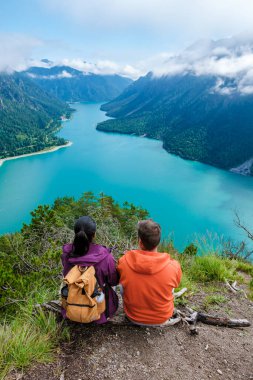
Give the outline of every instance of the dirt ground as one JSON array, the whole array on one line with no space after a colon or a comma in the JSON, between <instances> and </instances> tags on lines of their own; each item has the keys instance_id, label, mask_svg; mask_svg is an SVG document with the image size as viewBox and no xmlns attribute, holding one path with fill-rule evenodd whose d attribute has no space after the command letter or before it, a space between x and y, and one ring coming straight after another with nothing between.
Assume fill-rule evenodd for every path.
<instances>
[{"instance_id":1,"label":"dirt ground","mask_svg":"<svg viewBox=\"0 0 253 380\"><path fill-rule=\"evenodd\" d=\"M45 379L50 380L145 380L193 380L226 379L235 380L239 379L248 380L253 379L253 327L231 329L230 328L211 326L198 323L198 335L190 335L188 327L181 324L164 328L149 328L132 326L110 325L98 326L71 324L71 341L61 345L59 352L54 363L45 365L35 365L23 374L13 374L12 379L33 380ZM242 295L226 294L227 299L225 303L219 306L212 314L227 315L231 318L246 318L253 323L253 303ZM203 310L203 291L190 300L189 304Z\"/></svg>"}]
</instances>

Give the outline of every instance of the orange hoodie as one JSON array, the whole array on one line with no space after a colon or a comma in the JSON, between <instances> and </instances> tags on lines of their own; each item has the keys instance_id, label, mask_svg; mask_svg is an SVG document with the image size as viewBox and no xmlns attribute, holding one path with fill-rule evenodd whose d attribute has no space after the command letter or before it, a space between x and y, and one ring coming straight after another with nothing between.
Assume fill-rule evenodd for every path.
<instances>
[{"instance_id":1,"label":"orange hoodie","mask_svg":"<svg viewBox=\"0 0 253 380\"><path fill-rule=\"evenodd\" d=\"M124 292L123 297L125 314L132 320L138 323L149 324L162 324L172 316L174 307L172 289L178 287L182 274L180 264L175 260L171 259L167 253L152 252L139 250L127 251L124 256L119 259L118 270L120 274L120 283L123 287Z\"/></svg>"}]
</instances>

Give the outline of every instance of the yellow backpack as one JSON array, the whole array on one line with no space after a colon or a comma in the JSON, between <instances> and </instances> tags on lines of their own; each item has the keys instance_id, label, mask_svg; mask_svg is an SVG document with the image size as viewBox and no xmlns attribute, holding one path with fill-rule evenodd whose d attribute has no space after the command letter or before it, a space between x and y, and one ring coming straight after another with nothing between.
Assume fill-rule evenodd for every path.
<instances>
[{"instance_id":1,"label":"yellow backpack","mask_svg":"<svg viewBox=\"0 0 253 380\"><path fill-rule=\"evenodd\" d=\"M66 317L73 321L84 323L89 323L99 319L101 315L105 310L106 307L104 294L98 284L95 275L95 270L93 266L87 267L83 267L76 265L68 272L63 281L67 284L62 289L61 293L62 295L62 306L66 311Z\"/></svg>"}]
</instances>

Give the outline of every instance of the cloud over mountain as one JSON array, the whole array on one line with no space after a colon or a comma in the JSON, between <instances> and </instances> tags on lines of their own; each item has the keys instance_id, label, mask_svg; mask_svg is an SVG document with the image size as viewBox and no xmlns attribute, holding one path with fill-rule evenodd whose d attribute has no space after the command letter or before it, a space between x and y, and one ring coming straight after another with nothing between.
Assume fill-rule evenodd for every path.
<instances>
[{"instance_id":1,"label":"cloud over mountain","mask_svg":"<svg viewBox=\"0 0 253 380\"><path fill-rule=\"evenodd\" d=\"M31 61L28 66L50 67L53 65L64 66L68 66L86 73L101 74L101 75L112 74L117 74L135 79L142 75L146 75L151 70L155 76L170 75L184 75L188 73L192 73L198 76L208 75L217 77L217 85L211 90L226 95L236 92L243 94L253 93L253 35L248 35L244 34L231 38L223 39L215 41L203 39L196 42L180 53L164 52L135 63L134 65L118 63L111 60L102 59L95 62L89 62L80 58L72 59L67 58L54 62L56 63L41 61Z\"/></svg>"},{"instance_id":2,"label":"cloud over mountain","mask_svg":"<svg viewBox=\"0 0 253 380\"><path fill-rule=\"evenodd\" d=\"M226 38L214 41L215 40L205 39L199 40L184 50L180 53L165 52L149 57L145 60L135 62L131 64L127 62L120 63L110 59L98 59L93 62L78 58L67 58L59 59L54 62L46 60L39 60L31 59L34 49L44 45L47 42L26 35L18 34L0 34L0 72L22 71L32 66L37 67L68 66L88 74L91 73L101 75L111 75L116 74L134 79L146 74L151 70L155 76L170 75L183 75L188 73L192 73L198 76L213 76L217 78L216 85L209 91L218 92L223 95L230 95L234 93L239 93L243 95L253 94L253 33L244 34L231 38ZM70 73L62 72L61 77L69 77Z\"/></svg>"},{"instance_id":3,"label":"cloud over mountain","mask_svg":"<svg viewBox=\"0 0 253 380\"><path fill-rule=\"evenodd\" d=\"M55 61L55 62L44 60L39 61L37 60L30 60L27 65L29 66L49 68L53 66L65 66L70 67L88 74L90 73L100 75L112 75L117 74L123 76L137 79L142 73L142 71L136 67L128 64L122 64L109 60L99 60L95 62L88 62L80 58L75 58L71 59L67 58L63 58L65 59ZM64 72L60 75L63 77L70 74Z\"/></svg>"},{"instance_id":4,"label":"cloud over mountain","mask_svg":"<svg viewBox=\"0 0 253 380\"><path fill-rule=\"evenodd\" d=\"M249 94L253 93L253 36L241 35L233 38L224 39L216 41L206 40L200 40L179 54L170 55L168 58L155 62L152 70L155 76L170 75L183 75L188 73L192 73L198 76L205 75L213 76L217 77L217 81L216 85L212 90L218 92L224 95L228 95L237 92L244 94Z\"/></svg>"},{"instance_id":5,"label":"cloud over mountain","mask_svg":"<svg viewBox=\"0 0 253 380\"><path fill-rule=\"evenodd\" d=\"M133 77L137 78L141 72L139 70L131 65L127 64L120 64L116 62L109 60L99 60L94 63L85 61L80 59L63 59L60 63L64 65L69 66L81 71L86 72L92 72L90 73L105 75L116 74L124 76Z\"/></svg>"}]
</instances>

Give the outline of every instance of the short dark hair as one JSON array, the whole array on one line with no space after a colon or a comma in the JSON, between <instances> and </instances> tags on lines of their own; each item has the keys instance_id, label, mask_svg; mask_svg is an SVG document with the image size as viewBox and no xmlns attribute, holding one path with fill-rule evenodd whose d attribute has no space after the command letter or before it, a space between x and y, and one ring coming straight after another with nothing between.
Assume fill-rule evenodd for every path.
<instances>
[{"instance_id":1,"label":"short dark hair","mask_svg":"<svg viewBox=\"0 0 253 380\"><path fill-rule=\"evenodd\" d=\"M161 237L161 228L159 224L150 219L147 220L143 220L138 222L138 236L144 246L146 250L152 250L159 245Z\"/></svg>"}]
</instances>

